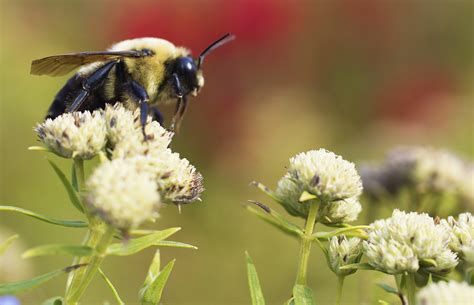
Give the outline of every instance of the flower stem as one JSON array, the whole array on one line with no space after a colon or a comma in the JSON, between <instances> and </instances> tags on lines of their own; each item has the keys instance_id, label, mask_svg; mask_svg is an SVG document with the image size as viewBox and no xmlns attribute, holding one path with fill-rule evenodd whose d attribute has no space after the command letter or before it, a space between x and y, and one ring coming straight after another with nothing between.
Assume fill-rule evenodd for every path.
<instances>
[{"instance_id":1,"label":"flower stem","mask_svg":"<svg viewBox=\"0 0 474 305\"><path fill-rule=\"evenodd\" d=\"M337 297L335 305L340 305L342 294L344 283L345 276L338 276L337 294Z\"/></svg>"},{"instance_id":2,"label":"flower stem","mask_svg":"<svg viewBox=\"0 0 474 305\"><path fill-rule=\"evenodd\" d=\"M85 185L85 180L84 165L84 161L81 159L76 159L78 158L74 159L74 164L77 177L78 185L79 192L81 192L83 189Z\"/></svg>"},{"instance_id":3,"label":"flower stem","mask_svg":"<svg viewBox=\"0 0 474 305\"><path fill-rule=\"evenodd\" d=\"M409 273L405 275L406 279L406 292L408 301L408 305L414 305L416 304L415 297L416 292L415 275L414 273Z\"/></svg>"},{"instance_id":4,"label":"flower stem","mask_svg":"<svg viewBox=\"0 0 474 305\"><path fill-rule=\"evenodd\" d=\"M303 285L307 285L307 269L309 256L311 248L312 241L311 236L312 238L313 231L316 221L317 214L319 205L315 203L311 203L309 213L307 218L303 236L301 236L300 255L300 259L298 271L296 280L296 284Z\"/></svg>"},{"instance_id":5,"label":"flower stem","mask_svg":"<svg viewBox=\"0 0 474 305\"><path fill-rule=\"evenodd\" d=\"M95 249L93 256L84 257L79 260L79 264L86 264L88 265L84 268L77 269L68 280L66 291L65 300L65 305L76 305L90 283L105 257L106 250L112 241L115 231L113 228L98 220L95 220L91 225L88 235L84 244Z\"/></svg>"}]
</instances>

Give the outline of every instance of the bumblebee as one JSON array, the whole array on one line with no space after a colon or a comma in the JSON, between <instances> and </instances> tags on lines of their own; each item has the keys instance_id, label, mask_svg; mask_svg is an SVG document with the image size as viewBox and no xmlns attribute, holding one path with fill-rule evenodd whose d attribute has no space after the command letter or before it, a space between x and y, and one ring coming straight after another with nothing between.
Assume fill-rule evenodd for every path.
<instances>
[{"instance_id":1,"label":"bumblebee","mask_svg":"<svg viewBox=\"0 0 474 305\"><path fill-rule=\"evenodd\" d=\"M177 131L187 108L189 95L196 96L205 83L202 73L202 66L205 56L213 50L234 39L234 35L226 34L207 47L196 59L192 57L190 51L182 47L178 47L166 40L158 38L139 38L122 41L115 44L106 51L72 53L47 57L33 61L31 67L31 74L38 75L61 76L79 68L78 72L71 77L55 97L47 113L46 118L54 118L66 112L104 109L105 105L123 102L130 109L140 108L140 121L144 132L148 113L163 126L163 117L157 106L163 104L177 101L170 128Z\"/></svg>"}]
</instances>

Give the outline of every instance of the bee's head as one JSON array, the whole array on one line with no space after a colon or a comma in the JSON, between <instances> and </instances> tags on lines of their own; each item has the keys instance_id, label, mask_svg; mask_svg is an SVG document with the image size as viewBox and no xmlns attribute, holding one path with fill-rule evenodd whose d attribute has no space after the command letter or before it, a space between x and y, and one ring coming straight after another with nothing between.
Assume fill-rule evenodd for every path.
<instances>
[{"instance_id":1,"label":"bee's head","mask_svg":"<svg viewBox=\"0 0 474 305\"><path fill-rule=\"evenodd\" d=\"M175 64L173 71L178 77L183 90L183 94L186 95L190 93L195 96L197 94L204 84L204 79L202 75L202 65L205 57L213 50L234 39L235 39L235 36L228 33L214 42L210 45L201 53L197 59L195 59L190 56L186 56L180 57L176 59Z\"/></svg>"},{"instance_id":2,"label":"bee's head","mask_svg":"<svg viewBox=\"0 0 474 305\"><path fill-rule=\"evenodd\" d=\"M176 59L174 70L180 81L185 95L190 94L196 95L199 91L203 85L204 81L202 74L195 61L191 56L187 56L183 57L180 57Z\"/></svg>"}]
</instances>

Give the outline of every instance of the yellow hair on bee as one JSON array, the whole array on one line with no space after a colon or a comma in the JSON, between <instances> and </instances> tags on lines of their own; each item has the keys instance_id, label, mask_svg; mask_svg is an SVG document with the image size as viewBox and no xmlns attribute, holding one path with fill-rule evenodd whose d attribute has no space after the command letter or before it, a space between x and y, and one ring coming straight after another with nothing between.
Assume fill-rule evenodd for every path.
<instances>
[{"instance_id":1,"label":"yellow hair on bee","mask_svg":"<svg viewBox=\"0 0 474 305\"><path fill-rule=\"evenodd\" d=\"M143 86L150 95L150 102L153 103L157 98L158 87L161 83L165 75L165 62L181 56L188 56L191 52L183 47L178 47L166 40L157 38L139 38L122 41L115 44L108 51L118 51L131 50L150 49L155 54L149 57L137 58L125 58L124 60L127 71L132 77L136 81ZM115 81L115 77L110 77L110 81L106 83L105 91L107 95L112 96Z\"/></svg>"}]
</instances>

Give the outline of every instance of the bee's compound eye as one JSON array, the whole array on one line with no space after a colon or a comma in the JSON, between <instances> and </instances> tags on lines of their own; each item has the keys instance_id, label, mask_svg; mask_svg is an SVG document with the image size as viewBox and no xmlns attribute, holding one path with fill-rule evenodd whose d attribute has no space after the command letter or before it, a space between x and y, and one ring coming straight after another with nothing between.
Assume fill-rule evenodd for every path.
<instances>
[{"instance_id":1,"label":"bee's compound eye","mask_svg":"<svg viewBox=\"0 0 474 305\"><path fill-rule=\"evenodd\" d=\"M176 66L176 72L179 77L188 91L193 90L198 87L197 72L198 69L194 60L192 57L182 57L177 59Z\"/></svg>"}]
</instances>

